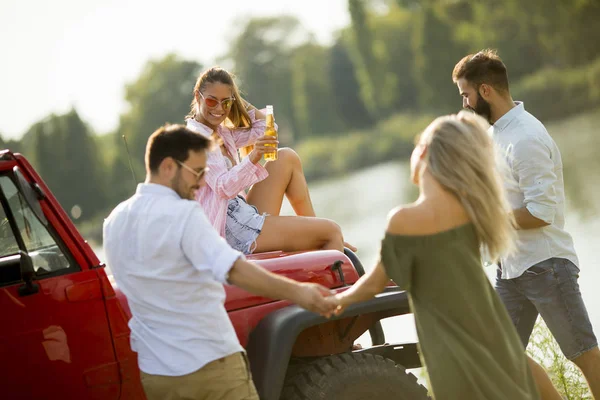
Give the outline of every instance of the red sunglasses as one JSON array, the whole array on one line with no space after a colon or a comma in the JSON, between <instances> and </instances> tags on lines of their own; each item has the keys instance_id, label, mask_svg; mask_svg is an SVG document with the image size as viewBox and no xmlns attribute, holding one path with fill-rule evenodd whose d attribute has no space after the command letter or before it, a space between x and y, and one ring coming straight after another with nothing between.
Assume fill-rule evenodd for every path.
<instances>
[{"instance_id":1,"label":"red sunglasses","mask_svg":"<svg viewBox=\"0 0 600 400\"><path fill-rule=\"evenodd\" d=\"M204 97L203 93L198 92L203 99L205 103L209 108L213 108L217 107L217 105L221 104L222 108L225 110L229 110L232 106L235 99L234 97L227 98L220 101L214 98L210 97Z\"/></svg>"}]
</instances>

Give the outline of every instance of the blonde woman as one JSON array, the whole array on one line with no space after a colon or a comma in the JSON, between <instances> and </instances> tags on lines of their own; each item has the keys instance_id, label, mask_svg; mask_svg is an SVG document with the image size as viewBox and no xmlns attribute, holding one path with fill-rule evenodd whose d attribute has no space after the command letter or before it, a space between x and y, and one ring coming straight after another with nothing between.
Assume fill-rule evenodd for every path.
<instances>
[{"instance_id":1,"label":"blonde woman","mask_svg":"<svg viewBox=\"0 0 600 400\"><path fill-rule=\"evenodd\" d=\"M517 333L503 305L488 280L482 267L481 251L495 259L511 249L514 232L508 212L500 177L497 172L493 143L486 133L486 123L482 118L471 113L462 113L438 118L421 134L411 158L411 179L419 186L420 195L416 202L394 209L390 215L378 265L348 290L331 299L338 302L338 314L350 304L368 299L383 290L390 278L401 288L408 292L416 323L422 359L427 368L431 391L435 397L446 400L462 399L539 399L538 393Z\"/></svg>"}]
</instances>

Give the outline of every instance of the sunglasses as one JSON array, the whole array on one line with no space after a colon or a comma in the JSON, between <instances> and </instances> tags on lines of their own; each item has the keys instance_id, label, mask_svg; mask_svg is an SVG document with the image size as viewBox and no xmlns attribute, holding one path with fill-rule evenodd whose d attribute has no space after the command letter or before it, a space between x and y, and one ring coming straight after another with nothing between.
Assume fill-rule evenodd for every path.
<instances>
[{"instance_id":1,"label":"sunglasses","mask_svg":"<svg viewBox=\"0 0 600 400\"><path fill-rule=\"evenodd\" d=\"M235 99L234 97L227 98L220 101L216 99L210 97L206 97L201 93L199 93L200 95L203 99L205 103L209 108L213 108L217 107L217 105L221 104L222 108L225 110L229 110L232 106Z\"/></svg>"},{"instance_id":2,"label":"sunglasses","mask_svg":"<svg viewBox=\"0 0 600 400\"><path fill-rule=\"evenodd\" d=\"M209 169L208 167L204 168L203 167L200 171L196 171L182 162L175 160L180 166L192 173L195 177L197 181L201 180L202 178Z\"/></svg>"}]
</instances>

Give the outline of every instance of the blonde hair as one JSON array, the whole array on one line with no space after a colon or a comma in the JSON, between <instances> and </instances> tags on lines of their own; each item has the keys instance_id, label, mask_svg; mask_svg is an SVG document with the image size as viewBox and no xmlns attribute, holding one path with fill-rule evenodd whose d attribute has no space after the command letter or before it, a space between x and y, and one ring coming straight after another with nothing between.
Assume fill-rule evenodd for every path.
<instances>
[{"instance_id":1,"label":"blonde hair","mask_svg":"<svg viewBox=\"0 0 600 400\"><path fill-rule=\"evenodd\" d=\"M231 108L226 121L231 128L251 128L252 124L251 119L247 111L239 90L234 79L234 75L222 68L216 66L210 68L202 73L198 78L194 87L193 94L193 98L190 107L190 113L185 117L193 120L196 116L196 112L198 105L197 100L197 95L203 91L208 83L220 83L225 84L231 87L232 93L235 99Z\"/></svg>"},{"instance_id":2,"label":"blonde hair","mask_svg":"<svg viewBox=\"0 0 600 400\"><path fill-rule=\"evenodd\" d=\"M419 142L427 146L424 162L429 173L447 190L454 194L461 202L475 227L480 244L488 254L492 261L496 261L500 256L508 253L513 249L515 236L514 221L504 191L499 169L505 168L504 160L500 157L494 142L487 132L488 124L484 119L471 112L462 111L456 115L439 117L430 124L421 135Z\"/></svg>"}]
</instances>

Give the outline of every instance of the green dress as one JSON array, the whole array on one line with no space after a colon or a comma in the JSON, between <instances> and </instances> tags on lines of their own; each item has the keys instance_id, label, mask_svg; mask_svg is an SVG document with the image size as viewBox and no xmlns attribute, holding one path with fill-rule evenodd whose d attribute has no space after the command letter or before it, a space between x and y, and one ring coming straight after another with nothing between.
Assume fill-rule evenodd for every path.
<instances>
[{"instance_id":1,"label":"green dress","mask_svg":"<svg viewBox=\"0 0 600 400\"><path fill-rule=\"evenodd\" d=\"M441 400L464 399L508 400L539 399L536 386L529 368L521 342L504 306L492 287L483 269L476 232L473 224L467 224L446 231L430 235L418 236L395 235L388 232L382 242L381 260L388 275L400 288L408 292L411 306L415 319L422 361L427 368L431 390L435 397Z\"/></svg>"}]
</instances>

